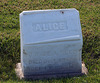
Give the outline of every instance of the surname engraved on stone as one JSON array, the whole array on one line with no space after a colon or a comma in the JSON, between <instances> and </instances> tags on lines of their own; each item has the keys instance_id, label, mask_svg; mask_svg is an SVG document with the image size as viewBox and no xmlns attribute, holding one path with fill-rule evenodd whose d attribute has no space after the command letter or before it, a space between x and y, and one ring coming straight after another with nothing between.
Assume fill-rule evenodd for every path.
<instances>
[{"instance_id":1,"label":"surname engraved on stone","mask_svg":"<svg viewBox=\"0 0 100 83\"><path fill-rule=\"evenodd\" d=\"M67 30L66 22L56 22L54 23L46 23L34 24L35 23L32 24L33 28L33 31L37 32L40 31L38 32L43 31L56 31L63 30Z\"/></svg>"}]
</instances>

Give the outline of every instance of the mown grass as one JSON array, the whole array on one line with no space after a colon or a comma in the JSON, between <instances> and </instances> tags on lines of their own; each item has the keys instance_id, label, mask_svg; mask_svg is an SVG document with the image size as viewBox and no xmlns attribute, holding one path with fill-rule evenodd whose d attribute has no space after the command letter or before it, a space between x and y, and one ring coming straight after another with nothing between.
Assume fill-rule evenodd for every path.
<instances>
[{"instance_id":1,"label":"mown grass","mask_svg":"<svg viewBox=\"0 0 100 83\"><path fill-rule=\"evenodd\" d=\"M17 82L21 83L23 82L27 82L32 83L30 82L37 83L76 83L100 83L100 1L98 0L0 0L0 80L1 80L0 82L13 83ZM29 81L19 80L16 76L14 69L16 65L16 63L20 62L20 34L19 19L19 15L22 11L26 10L30 10L47 9L62 9L65 8L76 8L80 13L80 19L82 28L83 38L83 45L82 60L84 61L89 72L87 76L78 77L68 78L63 78L47 80L41 80Z\"/></svg>"}]
</instances>

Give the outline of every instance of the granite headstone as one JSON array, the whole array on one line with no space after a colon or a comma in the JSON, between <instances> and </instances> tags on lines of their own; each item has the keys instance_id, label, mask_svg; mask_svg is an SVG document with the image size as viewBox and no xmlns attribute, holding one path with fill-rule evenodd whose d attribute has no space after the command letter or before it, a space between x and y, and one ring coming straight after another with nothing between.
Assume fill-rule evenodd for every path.
<instances>
[{"instance_id":1,"label":"granite headstone","mask_svg":"<svg viewBox=\"0 0 100 83\"><path fill-rule=\"evenodd\" d=\"M82 63L81 59L82 49L83 42L82 37L81 27L79 13L76 9L72 8L74 9L65 9L47 10L41 10L27 11L23 11L20 15L20 22L21 40L21 59L22 71L24 75L25 76L50 75L64 74L71 73L81 73L82 71Z\"/></svg>"}]
</instances>

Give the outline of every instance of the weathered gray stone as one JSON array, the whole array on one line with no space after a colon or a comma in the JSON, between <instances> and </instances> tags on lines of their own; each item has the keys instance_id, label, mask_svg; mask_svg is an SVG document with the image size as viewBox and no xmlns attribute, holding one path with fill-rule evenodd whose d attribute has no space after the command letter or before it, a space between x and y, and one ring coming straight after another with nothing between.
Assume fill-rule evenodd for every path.
<instances>
[{"instance_id":1,"label":"weathered gray stone","mask_svg":"<svg viewBox=\"0 0 100 83\"><path fill-rule=\"evenodd\" d=\"M24 76L23 72L22 71L21 63L17 63L16 65L16 69L15 69L17 76L21 79L34 79L32 80L39 79L48 79L55 78L68 77L79 76L83 75L87 75L88 73L87 67L86 69L84 62L83 64L82 62L82 72L80 73L72 73L58 74L50 74L38 75L34 75Z\"/></svg>"},{"instance_id":2,"label":"weathered gray stone","mask_svg":"<svg viewBox=\"0 0 100 83\"><path fill-rule=\"evenodd\" d=\"M27 11L23 11L20 15L20 22L21 40L21 57L22 71L24 75L24 77L30 76L45 75L52 76L58 74L56 75L71 73L81 73L82 68L81 61L82 46L83 44L81 28L80 22L79 13L76 9L60 9L56 10L43 10Z\"/></svg>"}]
</instances>

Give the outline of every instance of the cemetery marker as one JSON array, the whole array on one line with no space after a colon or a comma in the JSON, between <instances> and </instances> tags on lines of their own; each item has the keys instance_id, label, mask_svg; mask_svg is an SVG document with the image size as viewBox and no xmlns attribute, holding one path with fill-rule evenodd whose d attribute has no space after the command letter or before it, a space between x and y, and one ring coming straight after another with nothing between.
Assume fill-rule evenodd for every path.
<instances>
[{"instance_id":1,"label":"cemetery marker","mask_svg":"<svg viewBox=\"0 0 100 83\"><path fill-rule=\"evenodd\" d=\"M16 71L17 75L21 78L41 79L44 78L63 77L67 76L80 75L87 73L87 70L85 66L82 66L81 56L82 54L82 48L83 42L81 28L80 20L79 16L79 12L75 9L58 9L56 10L41 10L27 11L23 11L20 15L20 19L21 45L21 63L18 63L17 66Z\"/></svg>"}]
</instances>

